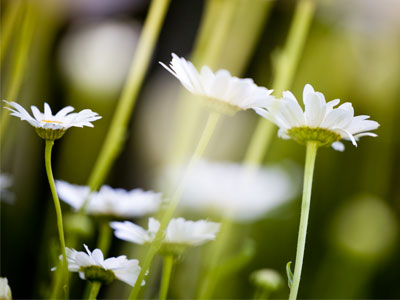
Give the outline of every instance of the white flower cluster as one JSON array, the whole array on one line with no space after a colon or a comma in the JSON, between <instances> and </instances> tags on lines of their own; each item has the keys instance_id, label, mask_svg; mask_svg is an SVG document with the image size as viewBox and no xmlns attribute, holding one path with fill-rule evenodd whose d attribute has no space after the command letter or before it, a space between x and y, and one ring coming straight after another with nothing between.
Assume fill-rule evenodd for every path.
<instances>
[{"instance_id":1,"label":"white flower cluster","mask_svg":"<svg viewBox=\"0 0 400 300\"><path fill-rule=\"evenodd\" d=\"M379 128L379 124L373 120L368 120L369 116L362 115L354 117L354 110L351 103L347 102L334 109L341 101L337 99L327 103L323 94L315 91L309 83L305 87L303 92L304 112L293 94L288 91L284 92L282 99L276 99L270 95L272 91L254 84L253 79L241 79L231 76L227 70L219 70L215 74L205 65L199 73L191 62L172 54L172 60L169 67L161 63L164 67L180 81L184 87L192 93L221 104L229 105L233 111L249 109L253 109L260 115L276 124L279 128L279 136L285 139L293 139L300 143L305 143L309 141L316 141L319 146L331 145L335 150L344 151L344 146L340 141L341 139L350 140L356 147L358 138L365 136L377 136L369 131Z\"/></svg>"},{"instance_id":2,"label":"white flower cluster","mask_svg":"<svg viewBox=\"0 0 400 300\"><path fill-rule=\"evenodd\" d=\"M57 180L56 183L57 192L61 200L62 200L70 205L76 210L80 210L82 206L87 200L87 205L86 209L87 213L95 215L107 215L132 218L142 216L156 212L161 204L162 198L161 194L150 191L144 191L141 189L134 189L129 191L119 188L112 188L106 185L101 187L100 191L90 193L90 188L87 186L81 186L68 183L64 181Z\"/></svg>"},{"instance_id":3,"label":"white flower cluster","mask_svg":"<svg viewBox=\"0 0 400 300\"><path fill-rule=\"evenodd\" d=\"M163 248L167 248L177 246L181 247L194 246L198 246L215 239L216 235L219 230L220 225L219 223L211 222L205 220L193 221L189 221L182 218L175 218L170 221L166 229L164 238L162 244ZM120 239L137 244L151 243L154 239L160 227L160 223L154 218L149 218L148 225L148 230L143 229L143 228L129 221L121 222L111 222L110 225L115 231L115 236Z\"/></svg>"},{"instance_id":4,"label":"white flower cluster","mask_svg":"<svg viewBox=\"0 0 400 300\"><path fill-rule=\"evenodd\" d=\"M271 210L293 198L298 192L298 179L294 176L290 176L288 171L278 166L272 166L260 168L249 172L244 165L237 163L208 161L202 158L193 168L189 174L185 177L185 186L180 204L185 209L207 215L211 213L218 216L229 214L237 221L242 222L254 221L263 217ZM160 186L169 181L175 185L185 172L185 165L182 166L170 167L165 170L160 181ZM297 172L291 172L295 175Z\"/></svg>"}]
</instances>

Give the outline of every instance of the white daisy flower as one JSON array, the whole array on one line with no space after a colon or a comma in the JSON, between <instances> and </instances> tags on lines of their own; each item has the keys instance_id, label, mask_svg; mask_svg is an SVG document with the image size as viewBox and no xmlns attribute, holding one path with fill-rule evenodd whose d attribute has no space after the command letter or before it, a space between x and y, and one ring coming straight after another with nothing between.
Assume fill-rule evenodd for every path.
<instances>
[{"instance_id":1,"label":"white daisy flower","mask_svg":"<svg viewBox=\"0 0 400 300\"><path fill-rule=\"evenodd\" d=\"M85 109L76 114L71 112L75 109L71 106L67 106L60 110L57 114L53 116L50 106L46 103L44 103L44 113L41 113L36 106L30 106L34 117L31 116L22 106L15 102L10 102L3 100L6 103L11 107L4 107L11 111L11 115L18 117L22 120L26 121L30 124L35 127L39 136L44 139L53 140L61 138L65 131L71 127L82 127L84 126L93 127L92 122L102 118L98 114L89 109Z\"/></svg>"},{"instance_id":2,"label":"white daisy flower","mask_svg":"<svg viewBox=\"0 0 400 300\"><path fill-rule=\"evenodd\" d=\"M216 215L229 214L238 222L250 222L264 217L268 212L296 196L299 190L299 179L298 172L291 172L292 174L280 167L274 166L260 168L249 173L243 165L237 163L225 162L215 162L204 160L199 161L185 179L185 186L180 204L184 209L209 215L211 213ZM160 181L160 185L168 184L177 182L183 175L185 171L185 166L178 166L166 168Z\"/></svg>"},{"instance_id":3,"label":"white daisy flower","mask_svg":"<svg viewBox=\"0 0 400 300\"><path fill-rule=\"evenodd\" d=\"M183 58L179 58L176 54L172 53L172 60L169 67L160 62L160 64L179 80L186 89L192 93L203 97L209 100L209 104L213 105L218 110L231 114L240 110L253 109L256 111L267 107L274 98L270 94L273 92L264 87L258 87L251 78L241 79L233 76L226 70L219 70L215 73L207 66L203 66L199 73L192 63Z\"/></svg>"},{"instance_id":4,"label":"white daisy flower","mask_svg":"<svg viewBox=\"0 0 400 300\"><path fill-rule=\"evenodd\" d=\"M181 249L191 246L198 246L215 239L215 238L221 224L204 220L194 221L189 221L182 218L175 218L170 221L165 232L165 236L163 240L161 252L181 252ZM148 227L148 231L139 226L129 221L121 222L111 222L110 225L115 231L114 233L117 238L133 243L140 244L151 243L155 237L160 225L158 221L153 218L149 218Z\"/></svg>"},{"instance_id":5,"label":"white daisy flower","mask_svg":"<svg viewBox=\"0 0 400 300\"><path fill-rule=\"evenodd\" d=\"M376 121L368 120L369 116L364 115L354 116L354 110L351 103L347 102L336 108L333 108L341 102L338 98L327 103L323 94L319 92L315 92L312 85L308 84L304 87L303 94L303 100L305 108L304 112L293 94L288 91L284 92L282 99L273 101L276 102L265 110L258 110L259 114L273 122L279 127L278 135L284 139L293 139L298 142L303 144L309 141L315 141L319 143L319 146L330 145L336 150L344 151L344 144L338 141L342 139L349 140L356 146L359 138L363 136L369 136L376 137L377 135L368 131L377 129L380 125Z\"/></svg>"},{"instance_id":6,"label":"white daisy flower","mask_svg":"<svg viewBox=\"0 0 400 300\"><path fill-rule=\"evenodd\" d=\"M60 199L72 206L75 210L79 210L87 199L88 202L86 208L87 214L100 215L109 215L121 217L126 217L130 218L139 217L156 212L161 204L162 198L161 194L150 191L144 191L141 189L134 189L129 191L119 188L115 189L105 185L97 192L90 193L90 188L87 186L81 186L68 183L64 181L56 180L56 188Z\"/></svg>"},{"instance_id":7,"label":"white daisy flower","mask_svg":"<svg viewBox=\"0 0 400 300\"><path fill-rule=\"evenodd\" d=\"M92 253L85 244L84 246L87 253L81 251L77 251L74 249L66 248L66 252L68 265L68 270L71 272L78 272L81 279L92 281L97 281L106 284L111 283L116 278L126 283L131 286L134 286L141 269L137 259L127 259L125 255L104 259L103 252L99 249L95 249Z\"/></svg>"},{"instance_id":8,"label":"white daisy flower","mask_svg":"<svg viewBox=\"0 0 400 300\"><path fill-rule=\"evenodd\" d=\"M7 278L3 277L0 277L0 299L5 300L11 300L12 298L11 289L9 285L8 286L8 282Z\"/></svg>"}]
</instances>

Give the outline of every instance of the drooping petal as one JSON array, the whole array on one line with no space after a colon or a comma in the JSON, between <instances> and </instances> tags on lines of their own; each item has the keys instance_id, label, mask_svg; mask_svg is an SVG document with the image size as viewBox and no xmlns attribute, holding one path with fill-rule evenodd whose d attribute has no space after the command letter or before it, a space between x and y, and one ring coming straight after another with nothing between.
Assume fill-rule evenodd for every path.
<instances>
[{"instance_id":1,"label":"drooping petal","mask_svg":"<svg viewBox=\"0 0 400 300\"><path fill-rule=\"evenodd\" d=\"M334 150L342 152L345 150L345 147L343 143L339 142L333 142L335 143L331 143L333 144L331 145Z\"/></svg>"}]
</instances>

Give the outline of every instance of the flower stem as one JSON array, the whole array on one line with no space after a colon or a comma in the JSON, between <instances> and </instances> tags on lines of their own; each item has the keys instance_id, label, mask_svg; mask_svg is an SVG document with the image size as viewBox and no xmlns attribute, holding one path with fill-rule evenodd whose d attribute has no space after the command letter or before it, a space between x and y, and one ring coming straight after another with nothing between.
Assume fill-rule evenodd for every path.
<instances>
[{"instance_id":1,"label":"flower stem","mask_svg":"<svg viewBox=\"0 0 400 300\"><path fill-rule=\"evenodd\" d=\"M66 250L64 234L63 225L62 213L59 199L56 190L56 188L52 171L51 162L51 156L52 148L55 142L51 140L46 140L45 149L45 166L48 179L50 187L54 202L56 212L57 220L57 224L59 236L61 250L62 256L62 274L64 281L64 291L67 299L68 297L68 266L66 256Z\"/></svg>"},{"instance_id":2,"label":"flower stem","mask_svg":"<svg viewBox=\"0 0 400 300\"><path fill-rule=\"evenodd\" d=\"M301 275L306 239L307 228L310 206L312 186L313 175L315 162L318 146L317 142L309 141L307 144L306 157L304 175L303 193L302 200L301 213L299 229L297 247L295 267L292 286L290 292L289 299L292 300L296 299L297 297Z\"/></svg>"},{"instance_id":3,"label":"flower stem","mask_svg":"<svg viewBox=\"0 0 400 300\"><path fill-rule=\"evenodd\" d=\"M174 256L172 255L165 255L163 258L163 269L161 285L160 291L160 295L159 300L163 300L167 299L168 292L170 279L173 265L174 263Z\"/></svg>"},{"instance_id":4,"label":"flower stem","mask_svg":"<svg viewBox=\"0 0 400 300\"><path fill-rule=\"evenodd\" d=\"M100 226L99 231L98 244L97 248L101 249L104 255L106 256L109 250L111 242L112 235L112 231L109 225L109 221L107 220L102 220Z\"/></svg>"},{"instance_id":5,"label":"flower stem","mask_svg":"<svg viewBox=\"0 0 400 300\"><path fill-rule=\"evenodd\" d=\"M88 184L92 191L97 190L103 182L116 158L120 152L123 144L127 126L146 72L164 19L169 6L170 0L153 0L150 7L138 45L135 55L132 62L130 72L123 89L108 132L103 145L92 172Z\"/></svg>"},{"instance_id":6,"label":"flower stem","mask_svg":"<svg viewBox=\"0 0 400 300\"><path fill-rule=\"evenodd\" d=\"M95 282L91 282L91 288L90 293L88 298L89 300L93 300L97 299L97 296L99 292L101 285L101 283L99 282L93 281Z\"/></svg>"},{"instance_id":7,"label":"flower stem","mask_svg":"<svg viewBox=\"0 0 400 300\"><path fill-rule=\"evenodd\" d=\"M314 0L300 0L297 5L295 13L284 49L280 54L276 64L274 79L272 86L276 96L280 97L282 92L291 86L306 40L315 8ZM258 122L258 123L246 152L244 161L248 164L257 165L263 160L265 154L268 149L272 139L275 128L273 124L262 117Z\"/></svg>"},{"instance_id":8,"label":"flower stem","mask_svg":"<svg viewBox=\"0 0 400 300\"><path fill-rule=\"evenodd\" d=\"M147 253L136 283L131 292L129 299L137 299L142 284L137 284L142 282L146 273L150 267L154 257L162 243L164 232L167 227L170 220L171 220L182 195L186 179L193 167L201 157L209 142L219 120L221 115L216 112L211 112L197 146L187 167L185 174L179 184L172 196L168 206L165 211L162 218L159 229Z\"/></svg>"},{"instance_id":9,"label":"flower stem","mask_svg":"<svg viewBox=\"0 0 400 300\"><path fill-rule=\"evenodd\" d=\"M253 298L255 300L265 300L269 298L270 293L267 289L259 287L258 287L255 292Z\"/></svg>"},{"instance_id":10,"label":"flower stem","mask_svg":"<svg viewBox=\"0 0 400 300\"><path fill-rule=\"evenodd\" d=\"M221 223L221 228L214 243L212 244L210 252L211 254L207 260L207 264L205 276L201 284L196 299L207 299L211 298L219 279L219 272L217 268L218 263L219 263L228 242L232 226L232 211L228 211L226 216L223 219Z\"/></svg>"}]
</instances>

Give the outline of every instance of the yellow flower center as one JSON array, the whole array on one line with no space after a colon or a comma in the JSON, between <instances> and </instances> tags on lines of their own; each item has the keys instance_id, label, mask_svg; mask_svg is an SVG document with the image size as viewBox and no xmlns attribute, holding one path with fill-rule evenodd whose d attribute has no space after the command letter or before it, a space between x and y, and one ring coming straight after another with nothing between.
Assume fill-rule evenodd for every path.
<instances>
[{"instance_id":1,"label":"yellow flower center","mask_svg":"<svg viewBox=\"0 0 400 300\"><path fill-rule=\"evenodd\" d=\"M50 123L61 124L62 124L62 122L56 121L46 120L42 120L42 122Z\"/></svg>"}]
</instances>

